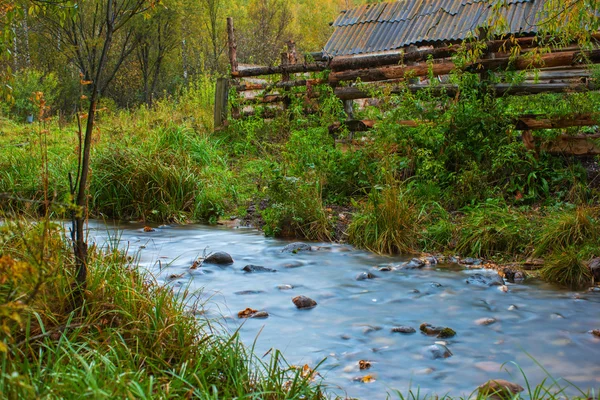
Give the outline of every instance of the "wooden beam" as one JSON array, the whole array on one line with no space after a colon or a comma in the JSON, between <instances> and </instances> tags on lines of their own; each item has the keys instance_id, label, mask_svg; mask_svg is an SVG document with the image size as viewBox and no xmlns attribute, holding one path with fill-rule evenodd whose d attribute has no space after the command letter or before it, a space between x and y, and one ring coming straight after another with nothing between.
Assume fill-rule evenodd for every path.
<instances>
[{"instance_id":1,"label":"wooden beam","mask_svg":"<svg viewBox=\"0 0 600 400\"><path fill-rule=\"evenodd\" d=\"M330 63L331 70L337 72L346 70L381 67L408 62L416 62L425 61L431 58L435 59L452 57L461 50L463 44L455 44L447 46L410 52L406 52L401 49L395 53L382 54L358 56L338 56L333 58ZM543 46L546 44L552 44L552 36L541 37L508 38L499 40L494 40L486 42L484 51L487 53L502 52L510 52L511 49L518 47L523 49L535 46ZM467 51L482 44L481 42L465 43ZM600 33L591 35L593 39L600 40Z\"/></svg>"},{"instance_id":2,"label":"wooden beam","mask_svg":"<svg viewBox=\"0 0 600 400\"><path fill-rule=\"evenodd\" d=\"M489 88L494 91L496 96L509 95L530 95L544 93L557 93L580 92L592 90L598 90L600 87L594 83L589 82L583 83L534 83L513 85L511 84L501 84L489 85ZM407 90L413 93L423 90L428 89L432 90L435 95L440 95L444 94L454 98L459 89L457 85L446 84L432 85L415 85L397 86L385 89L381 87L373 87L374 90L380 90L384 89L387 93L394 94L400 94ZM335 95L342 100L353 100L374 97L367 88L349 87L339 87L334 90Z\"/></svg>"},{"instance_id":3,"label":"wooden beam","mask_svg":"<svg viewBox=\"0 0 600 400\"><path fill-rule=\"evenodd\" d=\"M519 117L515 125L515 130L524 130L524 131L540 129L555 129L579 126L591 126L600 125L600 113L591 114L575 115L567 117L555 118L553 119L540 116L531 115L527 115Z\"/></svg>"},{"instance_id":4,"label":"wooden beam","mask_svg":"<svg viewBox=\"0 0 600 400\"><path fill-rule=\"evenodd\" d=\"M574 65L581 65L588 61L592 63L600 63L600 50L582 51L578 50L545 54L538 57L521 56L514 58L507 57L501 58L480 60L462 67L464 71L479 72L494 70L501 70L509 68L513 70L523 70L533 68L544 68ZM394 66L335 72L329 74L329 84L336 84L342 81L351 81L359 79L365 82L395 79L402 79L409 77L427 76L431 73L435 76L446 75L458 68L451 60L440 63L433 63L431 66L425 63L412 66L400 65Z\"/></svg>"},{"instance_id":5,"label":"wooden beam","mask_svg":"<svg viewBox=\"0 0 600 400\"><path fill-rule=\"evenodd\" d=\"M237 45L235 39L235 32L233 22L233 18L228 16L227 21L228 43L229 57L232 75L238 71L237 52Z\"/></svg>"},{"instance_id":6,"label":"wooden beam","mask_svg":"<svg viewBox=\"0 0 600 400\"><path fill-rule=\"evenodd\" d=\"M327 63L321 62L317 62L313 63L308 63L284 66L275 66L271 67L267 66L256 67L238 70L236 73L232 73L232 77L237 78L258 76L288 73L290 74L295 73L317 72L327 70Z\"/></svg>"},{"instance_id":7,"label":"wooden beam","mask_svg":"<svg viewBox=\"0 0 600 400\"><path fill-rule=\"evenodd\" d=\"M303 80L299 80L271 83L255 83L243 82L233 87L239 92L242 91L267 90L271 90L279 88L283 88L300 87L310 85L316 85L326 83L326 80L322 79L307 79Z\"/></svg>"}]
</instances>

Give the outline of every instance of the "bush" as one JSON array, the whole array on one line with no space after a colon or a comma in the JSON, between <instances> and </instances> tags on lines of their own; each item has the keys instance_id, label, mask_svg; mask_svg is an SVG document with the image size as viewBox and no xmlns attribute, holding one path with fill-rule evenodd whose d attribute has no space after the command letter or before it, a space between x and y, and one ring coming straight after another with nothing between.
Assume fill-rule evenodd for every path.
<instances>
[{"instance_id":1,"label":"bush","mask_svg":"<svg viewBox=\"0 0 600 400\"><path fill-rule=\"evenodd\" d=\"M579 249L571 247L561 252L557 252L550 256L545 267L540 270L540 275L545 281L553 282L570 287L575 289L579 289L590 285L592 281L592 274L585 261L581 255Z\"/></svg>"}]
</instances>

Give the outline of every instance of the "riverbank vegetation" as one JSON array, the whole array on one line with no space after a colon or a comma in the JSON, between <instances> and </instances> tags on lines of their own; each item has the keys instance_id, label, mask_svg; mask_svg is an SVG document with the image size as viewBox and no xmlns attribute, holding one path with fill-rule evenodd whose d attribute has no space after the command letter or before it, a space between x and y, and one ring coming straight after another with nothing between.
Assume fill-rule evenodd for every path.
<instances>
[{"instance_id":1,"label":"riverbank vegetation","mask_svg":"<svg viewBox=\"0 0 600 400\"><path fill-rule=\"evenodd\" d=\"M343 133L336 141L326 128L331 122L344 116L340 102L324 93L319 114L304 116L292 105L287 113L271 121L258 117L232 122L228 128L213 133L211 127L213 81L208 76L171 98L159 100L150 108L144 105L134 109L104 109L99 116L92 160L89 205L91 217L141 220L151 223L199 221L210 223L233 216L260 225L267 235L300 237L312 240L343 240L380 253L429 252L483 258L518 265L530 257L548 259L543 278L578 287L591 283L591 274L584 268L589 260L600 255L597 160L529 151L524 147L518 133L512 129L513 116L527 111L555 115L594 111L598 103L598 93L540 95L523 98L498 98L488 95L471 73L452 77L463 87L459 100L428 91L391 97L381 93L379 107L367 106L358 112L379 122L372 131L360 137ZM68 173L76 168L77 137L74 123L57 117L33 124L16 123L8 114L0 122L1 193L5 193L2 209L35 214L45 210L41 160L47 159L49 192L53 200L54 217L65 217L68 210ZM556 136L559 130L545 130L536 135L540 142ZM395 121L410 119L422 121L417 127L398 126Z\"/></svg>"},{"instance_id":2,"label":"riverbank vegetation","mask_svg":"<svg viewBox=\"0 0 600 400\"><path fill-rule=\"evenodd\" d=\"M90 397L97 398L252 398L276 399L293 398L324 399L318 384L312 382L312 375L288 365L277 351L269 359L258 359L241 343L235 333L230 336L215 322L197 318L203 309L192 293L174 293L171 288L157 285L151 275L139 270L132 259L112 248L97 248L90 252L88 283L83 307L74 309L71 298L74 266L72 250L65 244L63 226L44 222L34 225L17 220L4 224L0 232L0 392L5 399Z\"/></svg>"}]
</instances>

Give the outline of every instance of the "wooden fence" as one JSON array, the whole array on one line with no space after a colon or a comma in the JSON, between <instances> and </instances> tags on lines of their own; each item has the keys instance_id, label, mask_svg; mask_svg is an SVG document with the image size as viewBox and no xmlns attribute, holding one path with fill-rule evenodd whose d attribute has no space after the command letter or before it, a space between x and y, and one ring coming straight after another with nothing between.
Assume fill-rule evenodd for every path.
<instances>
[{"instance_id":1,"label":"wooden fence","mask_svg":"<svg viewBox=\"0 0 600 400\"><path fill-rule=\"evenodd\" d=\"M349 120L340 122L329 127L332 133L343 128L353 131L367 130L373 127L375 121L357 121L352 119L354 100L367 99L383 87L388 94L400 94L407 90L414 92L429 88L439 93L454 97L458 92L458 86L445 83L431 85L426 78L430 76L443 77L457 70L480 73L482 78L491 72L500 76L508 70L515 71L525 71L525 80L520 84L501 83L491 84L487 86L496 96L579 92L599 89L591 78L590 64L600 64L600 48L580 49L575 44L559 47L544 44L551 43L552 38L528 37L486 41L484 51L476 61L458 64L453 59L458 53L482 48L481 44L473 43L456 44L387 54L372 54L361 56L341 56L329 58L317 52L305 57L303 62L299 62L294 42L288 42L286 51L282 52L280 65L243 67L238 64L235 31L232 18L227 18L229 56L231 75L229 79L220 79L217 83L215 107L215 129L226 124L229 101L236 105L232 109L232 118L242 118L256 114L255 106L263 106L263 118L272 118L289 106L292 96L303 96L308 102L320 96L319 87L328 86L333 89L333 94L343 101ZM526 116L515 121L516 129L525 131L524 138L531 138L531 130L573 126L597 125L598 118L594 115L585 115L559 121L549 121L545 118ZM586 154L600 154L598 146L585 144ZM329 71L321 78L311 77L308 73ZM290 88L305 87L305 92L292 94ZM274 82L256 78L265 76L278 77ZM231 88L236 97L235 102L226 95ZM314 107L307 107L303 112L310 113L315 111ZM541 46L552 51L544 53L539 51ZM596 34L591 37L595 41L600 40L600 34ZM401 121L401 124L411 125L412 121ZM356 81L366 82L356 87Z\"/></svg>"}]
</instances>

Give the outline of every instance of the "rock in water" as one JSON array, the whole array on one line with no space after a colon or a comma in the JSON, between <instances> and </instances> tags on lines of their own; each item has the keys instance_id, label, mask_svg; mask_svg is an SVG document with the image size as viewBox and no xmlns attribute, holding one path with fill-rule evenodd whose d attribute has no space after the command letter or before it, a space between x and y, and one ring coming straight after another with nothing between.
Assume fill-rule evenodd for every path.
<instances>
[{"instance_id":1,"label":"rock in water","mask_svg":"<svg viewBox=\"0 0 600 400\"><path fill-rule=\"evenodd\" d=\"M391 329L391 332L394 333L411 334L416 332L417 331L413 328L408 326L399 326Z\"/></svg>"},{"instance_id":2,"label":"rock in water","mask_svg":"<svg viewBox=\"0 0 600 400\"><path fill-rule=\"evenodd\" d=\"M402 264L399 268L402 269L419 269L425 266L425 262L417 258L413 258L408 262Z\"/></svg>"},{"instance_id":3,"label":"rock in water","mask_svg":"<svg viewBox=\"0 0 600 400\"><path fill-rule=\"evenodd\" d=\"M452 352L445 346L440 344L435 344L425 348L424 351L425 355L433 359L447 358L451 356L452 356Z\"/></svg>"},{"instance_id":4,"label":"rock in water","mask_svg":"<svg viewBox=\"0 0 600 400\"><path fill-rule=\"evenodd\" d=\"M306 309L313 308L317 305L316 301L308 297L301 295L293 298L292 301L296 306L299 309Z\"/></svg>"},{"instance_id":5,"label":"rock in water","mask_svg":"<svg viewBox=\"0 0 600 400\"><path fill-rule=\"evenodd\" d=\"M505 285L504 279L498 275L493 275L493 276L476 273L470 276L466 279L466 283L479 286L496 286Z\"/></svg>"},{"instance_id":6,"label":"rock in water","mask_svg":"<svg viewBox=\"0 0 600 400\"><path fill-rule=\"evenodd\" d=\"M478 319L474 322L478 325L482 325L485 326L490 325L498 321L494 318L481 318L479 319Z\"/></svg>"},{"instance_id":7,"label":"rock in water","mask_svg":"<svg viewBox=\"0 0 600 400\"><path fill-rule=\"evenodd\" d=\"M204 260L204 263L223 265L228 265L233 263L234 262L232 258L228 253L219 251L211 254Z\"/></svg>"},{"instance_id":8,"label":"rock in water","mask_svg":"<svg viewBox=\"0 0 600 400\"><path fill-rule=\"evenodd\" d=\"M255 313L254 313L249 316L249 318L259 318L257 319L264 318L268 318L269 315L268 312L264 311L259 311Z\"/></svg>"},{"instance_id":9,"label":"rock in water","mask_svg":"<svg viewBox=\"0 0 600 400\"><path fill-rule=\"evenodd\" d=\"M592 274L593 278L595 282L600 282L600 258L594 258L589 262L588 266Z\"/></svg>"},{"instance_id":10,"label":"rock in water","mask_svg":"<svg viewBox=\"0 0 600 400\"><path fill-rule=\"evenodd\" d=\"M365 280L372 279L376 278L376 276L369 272L363 272L359 274L358 274L355 279L359 281L361 280Z\"/></svg>"},{"instance_id":11,"label":"rock in water","mask_svg":"<svg viewBox=\"0 0 600 400\"><path fill-rule=\"evenodd\" d=\"M496 379L494 380L490 380L483 384L478 387L478 394L484 398L504 400L502 399L511 399L515 397L515 395L523 391L525 389L517 384L501 379Z\"/></svg>"},{"instance_id":12,"label":"rock in water","mask_svg":"<svg viewBox=\"0 0 600 400\"><path fill-rule=\"evenodd\" d=\"M301 251L310 251L312 250L311 246L305 243L299 242L296 242L289 244L284 247L281 252L296 253L300 252Z\"/></svg>"},{"instance_id":13,"label":"rock in water","mask_svg":"<svg viewBox=\"0 0 600 400\"><path fill-rule=\"evenodd\" d=\"M590 331L591 334L595 336L600 338L600 329L597 329Z\"/></svg>"},{"instance_id":14,"label":"rock in water","mask_svg":"<svg viewBox=\"0 0 600 400\"><path fill-rule=\"evenodd\" d=\"M276 270L268 268L262 266L254 265L246 265L242 270L248 273L261 272L276 272Z\"/></svg>"},{"instance_id":15,"label":"rock in water","mask_svg":"<svg viewBox=\"0 0 600 400\"><path fill-rule=\"evenodd\" d=\"M436 327L431 325L427 323L420 324L420 330L425 334L431 336L435 335L438 338L449 338L455 336L456 332L452 329L447 327Z\"/></svg>"}]
</instances>

